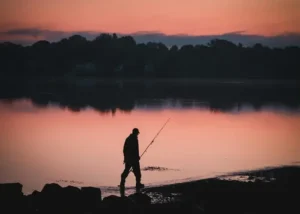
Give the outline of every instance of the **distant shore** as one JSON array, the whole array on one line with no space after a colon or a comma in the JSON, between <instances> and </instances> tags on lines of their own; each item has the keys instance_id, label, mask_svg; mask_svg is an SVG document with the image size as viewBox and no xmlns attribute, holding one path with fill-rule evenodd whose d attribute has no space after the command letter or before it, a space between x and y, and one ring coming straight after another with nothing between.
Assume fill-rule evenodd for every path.
<instances>
[{"instance_id":1,"label":"distant shore","mask_svg":"<svg viewBox=\"0 0 300 214\"><path fill-rule=\"evenodd\" d=\"M0 55L2 59L2 74L6 75L27 76L33 75L42 76L70 76L74 75L83 76L89 76L108 78L130 78L134 77L139 78L167 78L171 77L176 78L240 78L251 79L255 78L266 79L284 79L288 78L295 79L300 78L298 71L300 67L298 58L300 51L299 46L290 46L278 48L272 48L258 43L251 46L244 46L242 43L236 44L225 39L221 39L213 38L205 44L188 44L180 46L174 45L170 47L161 42L156 42L138 43L134 37L130 36L124 36L104 33L91 40L77 34L71 35L56 42L41 40L29 46L23 46L8 42L4 43L0 43Z\"/></svg>"}]
</instances>

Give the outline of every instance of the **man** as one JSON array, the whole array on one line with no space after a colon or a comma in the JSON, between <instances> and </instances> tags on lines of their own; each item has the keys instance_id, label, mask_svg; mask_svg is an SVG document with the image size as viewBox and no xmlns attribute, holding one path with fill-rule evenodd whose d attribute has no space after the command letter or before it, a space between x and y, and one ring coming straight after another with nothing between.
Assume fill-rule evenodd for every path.
<instances>
[{"instance_id":1,"label":"man","mask_svg":"<svg viewBox=\"0 0 300 214\"><path fill-rule=\"evenodd\" d=\"M138 191L145 186L141 182L141 177L140 164L139 162L140 158L139 153L139 149L138 136L140 132L137 128L134 128L131 134L126 138L123 149L124 159L125 168L122 174L121 175L121 180L120 184L121 194L123 197L124 193L125 183L126 179L130 172L131 166L136 179L136 190Z\"/></svg>"}]
</instances>

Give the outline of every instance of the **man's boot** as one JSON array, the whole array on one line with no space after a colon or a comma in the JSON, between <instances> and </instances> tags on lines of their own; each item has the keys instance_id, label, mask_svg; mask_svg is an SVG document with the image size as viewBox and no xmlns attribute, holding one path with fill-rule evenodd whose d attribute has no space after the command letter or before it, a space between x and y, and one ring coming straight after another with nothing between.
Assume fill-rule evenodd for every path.
<instances>
[{"instance_id":1,"label":"man's boot","mask_svg":"<svg viewBox=\"0 0 300 214\"><path fill-rule=\"evenodd\" d=\"M144 188L145 186L145 185L139 182L139 183L136 184L136 190L139 194L140 189Z\"/></svg>"},{"instance_id":2,"label":"man's boot","mask_svg":"<svg viewBox=\"0 0 300 214\"><path fill-rule=\"evenodd\" d=\"M124 197L125 195L125 180L121 175L120 189L120 193L121 197Z\"/></svg>"},{"instance_id":3,"label":"man's boot","mask_svg":"<svg viewBox=\"0 0 300 214\"><path fill-rule=\"evenodd\" d=\"M125 197L125 185L120 184L120 195L121 197Z\"/></svg>"}]
</instances>

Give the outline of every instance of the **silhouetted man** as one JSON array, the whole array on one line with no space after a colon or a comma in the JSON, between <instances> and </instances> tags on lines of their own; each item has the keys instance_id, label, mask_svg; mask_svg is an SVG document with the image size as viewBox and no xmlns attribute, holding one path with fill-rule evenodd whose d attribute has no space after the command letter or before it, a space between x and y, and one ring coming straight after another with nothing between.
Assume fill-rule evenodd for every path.
<instances>
[{"instance_id":1,"label":"silhouetted man","mask_svg":"<svg viewBox=\"0 0 300 214\"><path fill-rule=\"evenodd\" d=\"M120 190L121 188L121 195L124 195L124 191L125 183L126 179L130 172L131 166L136 179L136 188L138 192L140 190L139 189L144 187L144 184L141 183L141 177L140 164L139 162L140 158L139 153L139 149L138 134L140 133L138 129L134 127L131 134L126 138L123 149L124 159L125 168L122 174L121 175Z\"/></svg>"}]
</instances>

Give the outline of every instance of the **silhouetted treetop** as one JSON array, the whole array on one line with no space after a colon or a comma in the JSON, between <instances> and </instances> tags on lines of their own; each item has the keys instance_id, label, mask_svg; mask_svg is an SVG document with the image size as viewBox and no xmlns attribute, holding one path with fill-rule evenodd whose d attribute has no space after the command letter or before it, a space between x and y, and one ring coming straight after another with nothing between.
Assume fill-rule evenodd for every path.
<instances>
[{"instance_id":1,"label":"silhouetted treetop","mask_svg":"<svg viewBox=\"0 0 300 214\"><path fill-rule=\"evenodd\" d=\"M239 79L243 78L276 79L286 78L293 79L299 79L300 75L300 62L298 59L300 55L300 47L270 48L257 43L251 47L240 44L237 45L229 41L220 39L213 39L206 45L185 45L180 47L176 46L168 47L164 44L160 42L137 43L132 36L123 36L119 37L115 34L102 33L91 41L80 35L74 35L68 38L64 38L57 42L50 42L43 40L36 42L29 46L23 46L7 42L0 44L1 72L4 75L39 76L63 76L67 74L73 76L82 75L106 78L214 78Z\"/></svg>"}]
</instances>

